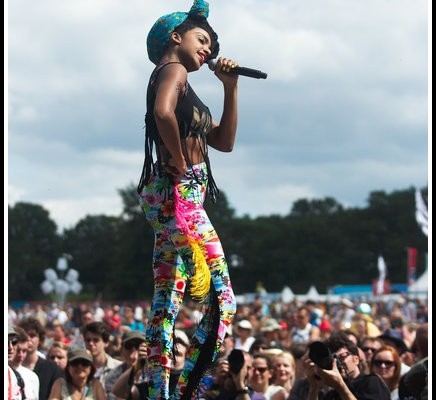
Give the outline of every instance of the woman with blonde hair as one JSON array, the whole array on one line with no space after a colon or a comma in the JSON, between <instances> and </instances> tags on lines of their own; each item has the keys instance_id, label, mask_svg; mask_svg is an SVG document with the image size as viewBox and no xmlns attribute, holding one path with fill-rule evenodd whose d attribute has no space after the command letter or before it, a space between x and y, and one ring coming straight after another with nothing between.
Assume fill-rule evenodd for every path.
<instances>
[{"instance_id":1,"label":"woman with blonde hair","mask_svg":"<svg viewBox=\"0 0 436 400\"><path fill-rule=\"evenodd\" d=\"M288 396L294 384L295 380L296 366L296 362L294 357L291 353L287 351L283 351L273 357L272 361L273 371L273 384L282 386L285 390Z\"/></svg>"},{"instance_id":2,"label":"woman with blonde hair","mask_svg":"<svg viewBox=\"0 0 436 400\"><path fill-rule=\"evenodd\" d=\"M373 354L370 364L370 371L380 376L389 388L391 395L391 400L398 400L399 398L398 389L401 376L401 359L396 349L391 346L383 346Z\"/></svg>"},{"instance_id":3,"label":"woman with blonde hair","mask_svg":"<svg viewBox=\"0 0 436 400\"><path fill-rule=\"evenodd\" d=\"M47 359L51 360L63 370L65 370L65 369L67 365L67 359L69 346L66 344L60 341L54 341L48 351L47 355Z\"/></svg>"}]
</instances>

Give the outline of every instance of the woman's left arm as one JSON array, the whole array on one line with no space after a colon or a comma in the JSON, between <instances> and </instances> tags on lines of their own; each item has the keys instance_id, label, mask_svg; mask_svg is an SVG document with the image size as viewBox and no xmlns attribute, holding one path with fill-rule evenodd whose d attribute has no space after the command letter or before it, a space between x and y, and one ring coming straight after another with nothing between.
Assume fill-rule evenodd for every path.
<instances>
[{"instance_id":1,"label":"woman's left arm","mask_svg":"<svg viewBox=\"0 0 436 400\"><path fill-rule=\"evenodd\" d=\"M99 380L94 378L93 381L94 390L95 398L97 400L107 400L107 397L104 389L103 386Z\"/></svg>"},{"instance_id":2,"label":"woman's left arm","mask_svg":"<svg viewBox=\"0 0 436 400\"><path fill-rule=\"evenodd\" d=\"M207 143L212 147L223 152L232 152L235 140L237 127L238 110L237 97L238 85L237 87L238 75L230 74L226 72L233 66L237 65L233 60L223 58L225 59L219 59L215 71L215 75L223 82L224 88L224 103L222 116L219 124L213 123L211 131L207 134Z\"/></svg>"}]
</instances>

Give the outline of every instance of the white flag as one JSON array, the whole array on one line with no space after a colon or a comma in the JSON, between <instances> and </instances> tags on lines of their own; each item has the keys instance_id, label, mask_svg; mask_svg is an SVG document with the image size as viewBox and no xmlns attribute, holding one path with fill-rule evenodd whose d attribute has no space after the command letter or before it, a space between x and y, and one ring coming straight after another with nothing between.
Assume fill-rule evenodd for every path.
<instances>
[{"instance_id":1,"label":"white flag","mask_svg":"<svg viewBox=\"0 0 436 400\"><path fill-rule=\"evenodd\" d=\"M428 214L427 207L422 197L420 190L416 189L415 194L415 201L416 209L415 214L417 223L420 225L421 229L426 236L428 236Z\"/></svg>"},{"instance_id":2,"label":"white flag","mask_svg":"<svg viewBox=\"0 0 436 400\"><path fill-rule=\"evenodd\" d=\"M387 272L387 267L385 262L382 256L378 256L378 262L379 278L378 278L376 294L378 295L382 295L384 291L384 282L386 278Z\"/></svg>"}]
</instances>

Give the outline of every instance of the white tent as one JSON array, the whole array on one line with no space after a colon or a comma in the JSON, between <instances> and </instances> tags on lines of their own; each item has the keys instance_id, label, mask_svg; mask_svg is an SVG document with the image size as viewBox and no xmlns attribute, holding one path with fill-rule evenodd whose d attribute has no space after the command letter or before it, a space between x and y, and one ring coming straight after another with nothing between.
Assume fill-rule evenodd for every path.
<instances>
[{"instance_id":1,"label":"white tent","mask_svg":"<svg viewBox=\"0 0 436 400\"><path fill-rule=\"evenodd\" d=\"M319 293L314 285L312 285L309 289L306 295L307 299L308 299L312 300L317 301L321 299L321 297Z\"/></svg>"},{"instance_id":2,"label":"white tent","mask_svg":"<svg viewBox=\"0 0 436 400\"><path fill-rule=\"evenodd\" d=\"M408 293L424 293L428 292L428 270L426 269L424 273L411 285L410 285L408 289Z\"/></svg>"},{"instance_id":3,"label":"white tent","mask_svg":"<svg viewBox=\"0 0 436 400\"><path fill-rule=\"evenodd\" d=\"M295 297L295 295L289 286L285 286L282 291L281 294L281 299L283 303L290 303Z\"/></svg>"}]
</instances>

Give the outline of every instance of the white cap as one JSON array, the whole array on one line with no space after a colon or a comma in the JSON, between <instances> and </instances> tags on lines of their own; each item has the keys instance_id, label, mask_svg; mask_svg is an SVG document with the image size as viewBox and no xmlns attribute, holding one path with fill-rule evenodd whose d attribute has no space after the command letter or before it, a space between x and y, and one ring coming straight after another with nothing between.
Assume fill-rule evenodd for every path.
<instances>
[{"instance_id":1,"label":"white cap","mask_svg":"<svg viewBox=\"0 0 436 400\"><path fill-rule=\"evenodd\" d=\"M253 329L252 325L249 320L244 319L244 320L239 321L237 325L238 327L239 328L251 330Z\"/></svg>"}]
</instances>

